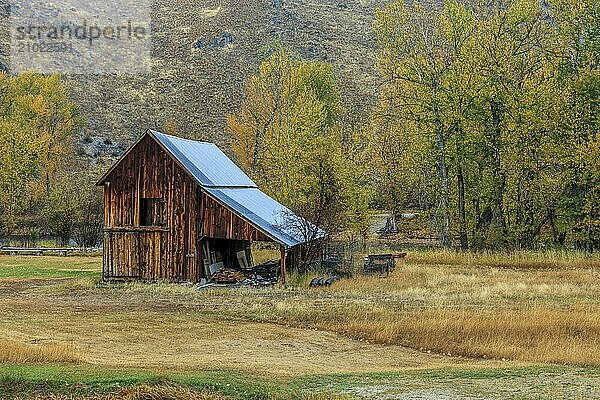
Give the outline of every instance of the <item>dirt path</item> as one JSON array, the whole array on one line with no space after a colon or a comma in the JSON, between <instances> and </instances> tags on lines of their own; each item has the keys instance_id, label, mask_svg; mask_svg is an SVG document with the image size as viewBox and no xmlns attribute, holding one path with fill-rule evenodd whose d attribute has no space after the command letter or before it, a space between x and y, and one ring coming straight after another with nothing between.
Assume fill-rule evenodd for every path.
<instances>
[{"instance_id":1,"label":"dirt path","mask_svg":"<svg viewBox=\"0 0 600 400\"><path fill-rule=\"evenodd\" d=\"M125 293L111 296L104 292L56 289L51 286L63 281L46 281L28 280L27 282L11 281L2 282L4 293L0 306L0 336L30 343L61 342L75 345L83 359L92 364L125 367L146 367L172 369L229 369L286 376L314 374L373 372L439 368L457 366L510 366L501 362L466 359L425 353L400 346L379 345L351 339L335 333L290 327L271 323L260 323L221 317L217 311L209 312L210 307L191 308L180 304L166 304L162 292L160 301L153 294Z\"/></svg>"},{"instance_id":2,"label":"dirt path","mask_svg":"<svg viewBox=\"0 0 600 400\"><path fill-rule=\"evenodd\" d=\"M357 341L334 333L288 327L275 324L238 321L223 321L207 320L198 315L176 316L151 313L143 315L139 312L99 315L80 310L75 313L62 313L55 310L51 314L20 315L20 322L31 317L31 323L6 324L6 319L0 323L0 336L30 343L60 342L74 344L87 362L99 365L125 367L146 367L172 369L227 369L287 376L314 374L374 372L473 365L492 366L490 361L484 362L424 353L399 346L385 346Z\"/></svg>"},{"instance_id":3,"label":"dirt path","mask_svg":"<svg viewBox=\"0 0 600 400\"><path fill-rule=\"evenodd\" d=\"M87 352L91 362L127 366L149 366L210 369L232 369L286 375L388 371L418 368L432 368L460 364L460 360L434 355L429 355L398 346L383 346L358 342L333 333L285 327L279 325L238 322L232 323L189 324L184 328L181 336L174 338L170 335L143 335L145 340L114 348L115 353L111 354L110 349L102 350L103 346L92 337L88 338L89 347ZM149 345L156 350L148 352ZM190 337L189 341L182 336Z\"/></svg>"}]
</instances>

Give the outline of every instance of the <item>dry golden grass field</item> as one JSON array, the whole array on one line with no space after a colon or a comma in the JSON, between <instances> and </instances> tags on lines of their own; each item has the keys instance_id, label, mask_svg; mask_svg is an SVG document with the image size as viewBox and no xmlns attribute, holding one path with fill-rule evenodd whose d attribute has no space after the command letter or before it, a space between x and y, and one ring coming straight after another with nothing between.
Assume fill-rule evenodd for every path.
<instances>
[{"instance_id":1,"label":"dry golden grass field","mask_svg":"<svg viewBox=\"0 0 600 400\"><path fill-rule=\"evenodd\" d=\"M218 288L198 290L194 285L151 283L107 284L99 282L100 257L0 257L0 398L178 399L341 398L437 399L600 398L600 258L569 253L467 254L432 252L410 252L405 262L387 277L354 275L327 288L307 288L312 275L292 275L287 284L271 288Z\"/></svg>"}]
</instances>

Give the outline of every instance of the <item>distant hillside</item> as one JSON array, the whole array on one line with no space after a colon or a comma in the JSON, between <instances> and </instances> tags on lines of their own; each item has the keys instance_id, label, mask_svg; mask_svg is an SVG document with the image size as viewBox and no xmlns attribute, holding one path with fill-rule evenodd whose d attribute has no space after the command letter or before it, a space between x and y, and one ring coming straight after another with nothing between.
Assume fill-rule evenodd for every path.
<instances>
[{"instance_id":1,"label":"distant hillside","mask_svg":"<svg viewBox=\"0 0 600 400\"><path fill-rule=\"evenodd\" d=\"M173 119L185 133L195 138L213 141L228 149L231 139L224 131L224 120L227 113L237 110L247 78L255 72L269 45L280 42L297 52L305 58L329 61L334 64L351 115L367 114L376 100L375 41L371 25L374 8L385 2L369 0L201 0L156 0L152 12L153 43L152 48L152 72L146 76L72 76L67 78L73 89L73 98L81 107L88 120L81 139L85 152L92 156L104 153L116 155L146 128L162 128L168 119ZM2 57L8 53L5 46Z\"/></svg>"}]
</instances>

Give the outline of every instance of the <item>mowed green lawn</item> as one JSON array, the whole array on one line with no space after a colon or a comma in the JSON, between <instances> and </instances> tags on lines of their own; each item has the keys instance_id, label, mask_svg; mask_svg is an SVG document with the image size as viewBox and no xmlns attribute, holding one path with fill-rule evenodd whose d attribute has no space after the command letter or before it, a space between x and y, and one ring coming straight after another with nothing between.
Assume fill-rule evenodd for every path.
<instances>
[{"instance_id":1,"label":"mowed green lawn","mask_svg":"<svg viewBox=\"0 0 600 400\"><path fill-rule=\"evenodd\" d=\"M66 257L54 256L16 256L0 255L0 279L8 279L12 278L23 279L69 278L87 276L101 276L101 258L97 257L92 257L70 256Z\"/></svg>"}]
</instances>

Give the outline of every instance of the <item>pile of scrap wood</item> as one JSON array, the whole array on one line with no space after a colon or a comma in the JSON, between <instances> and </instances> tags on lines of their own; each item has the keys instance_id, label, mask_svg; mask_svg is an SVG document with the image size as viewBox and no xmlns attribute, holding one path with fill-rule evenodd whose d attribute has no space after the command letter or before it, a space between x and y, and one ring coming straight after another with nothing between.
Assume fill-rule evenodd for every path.
<instances>
[{"instance_id":1,"label":"pile of scrap wood","mask_svg":"<svg viewBox=\"0 0 600 400\"><path fill-rule=\"evenodd\" d=\"M363 271L365 274L378 273L382 274L383 273L388 274L393 271L396 266L398 260L402 260L406 257L406 253L398 253L394 254L372 254L367 256L364 260Z\"/></svg>"},{"instance_id":2,"label":"pile of scrap wood","mask_svg":"<svg viewBox=\"0 0 600 400\"><path fill-rule=\"evenodd\" d=\"M252 273L260 275L264 277L278 277L280 268L280 260L271 260L264 263L257 265L252 268Z\"/></svg>"},{"instance_id":3,"label":"pile of scrap wood","mask_svg":"<svg viewBox=\"0 0 600 400\"><path fill-rule=\"evenodd\" d=\"M243 282L247 277L240 271L234 269L228 268L221 268L213 274L211 278L212 282L220 284L234 284Z\"/></svg>"},{"instance_id":4,"label":"pile of scrap wood","mask_svg":"<svg viewBox=\"0 0 600 400\"><path fill-rule=\"evenodd\" d=\"M315 272L322 272L326 273L330 276L336 276L340 278L351 278L353 274L351 269L350 269L353 263L353 259L351 256L350 260L345 260L341 257L337 258L332 258L317 260L313 261L307 265L306 270L308 272L314 271Z\"/></svg>"}]
</instances>

